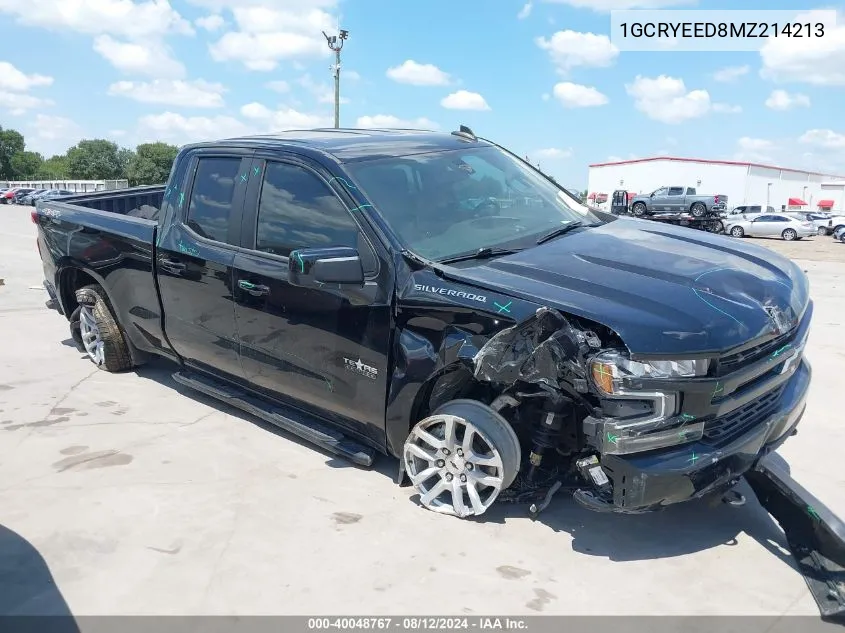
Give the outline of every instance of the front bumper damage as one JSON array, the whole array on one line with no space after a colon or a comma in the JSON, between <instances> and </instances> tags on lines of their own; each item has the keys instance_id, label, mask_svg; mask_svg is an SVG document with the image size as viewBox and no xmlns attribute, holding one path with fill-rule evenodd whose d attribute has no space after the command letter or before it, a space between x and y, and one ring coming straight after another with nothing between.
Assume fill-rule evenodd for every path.
<instances>
[{"instance_id":1,"label":"front bumper damage","mask_svg":"<svg viewBox=\"0 0 845 633\"><path fill-rule=\"evenodd\" d=\"M763 458L745 477L761 504L778 523L784 532L787 543L800 572L804 577L810 591L819 608L822 618L845 624L845 524L829 509L791 477L790 473L768 458Z\"/></svg>"}]
</instances>

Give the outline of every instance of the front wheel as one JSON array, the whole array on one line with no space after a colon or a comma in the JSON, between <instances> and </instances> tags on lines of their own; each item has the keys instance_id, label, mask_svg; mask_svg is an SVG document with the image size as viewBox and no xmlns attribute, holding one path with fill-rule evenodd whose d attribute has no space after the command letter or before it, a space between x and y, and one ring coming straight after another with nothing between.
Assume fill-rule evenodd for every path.
<instances>
[{"instance_id":1,"label":"front wheel","mask_svg":"<svg viewBox=\"0 0 845 633\"><path fill-rule=\"evenodd\" d=\"M99 285L89 285L76 291L76 297L79 307L73 314L71 320L71 328L74 338L81 346L89 358L98 368L111 372L118 372L131 368L133 364L127 343L114 317L103 290Z\"/></svg>"},{"instance_id":2,"label":"front wheel","mask_svg":"<svg viewBox=\"0 0 845 633\"><path fill-rule=\"evenodd\" d=\"M639 217L645 215L647 209L645 203L637 202L632 207L632 211L633 215Z\"/></svg>"},{"instance_id":3,"label":"front wheel","mask_svg":"<svg viewBox=\"0 0 845 633\"><path fill-rule=\"evenodd\" d=\"M513 483L521 464L521 451L518 439L511 425L498 413L483 403L472 400L454 400L439 407L433 414L417 423L410 432L403 449L405 470L424 507L433 511L462 518L481 515L492 506L499 494Z\"/></svg>"},{"instance_id":4,"label":"front wheel","mask_svg":"<svg viewBox=\"0 0 845 633\"><path fill-rule=\"evenodd\" d=\"M797 232L793 229L785 229L782 233L782 238L786 241L794 241L797 237Z\"/></svg>"},{"instance_id":5,"label":"front wheel","mask_svg":"<svg viewBox=\"0 0 845 633\"><path fill-rule=\"evenodd\" d=\"M705 204L700 202L696 202L691 206L690 210L691 214L695 217L702 217L706 214L707 210Z\"/></svg>"},{"instance_id":6,"label":"front wheel","mask_svg":"<svg viewBox=\"0 0 845 633\"><path fill-rule=\"evenodd\" d=\"M738 226L733 226L730 231L730 235L737 238L742 238L744 235L744 231L742 227Z\"/></svg>"}]
</instances>

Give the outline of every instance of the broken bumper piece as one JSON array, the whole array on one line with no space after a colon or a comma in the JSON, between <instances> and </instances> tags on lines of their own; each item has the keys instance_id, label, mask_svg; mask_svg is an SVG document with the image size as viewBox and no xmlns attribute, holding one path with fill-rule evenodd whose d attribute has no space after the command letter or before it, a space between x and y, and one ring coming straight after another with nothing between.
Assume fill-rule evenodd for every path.
<instances>
[{"instance_id":1,"label":"broken bumper piece","mask_svg":"<svg viewBox=\"0 0 845 633\"><path fill-rule=\"evenodd\" d=\"M765 457L745 477L763 507L773 516L783 529L790 550L819 608L822 618L845 624L845 523L791 477L788 471Z\"/></svg>"},{"instance_id":2,"label":"broken bumper piece","mask_svg":"<svg viewBox=\"0 0 845 633\"><path fill-rule=\"evenodd\" d=\"M612 484L612 494L602 495L587 489L575 491L574 497L577 502L593 511L624 513L639 513L725 491L731 487L764 456L778 448L792 433L803 415L811 374L810 365L804 360L786 384L777 409L766 419L727 445L717 447L701 442L689 443L672 450L628 455L604 455L601 460L602 467Z\"/></svg>"}]
</instances>

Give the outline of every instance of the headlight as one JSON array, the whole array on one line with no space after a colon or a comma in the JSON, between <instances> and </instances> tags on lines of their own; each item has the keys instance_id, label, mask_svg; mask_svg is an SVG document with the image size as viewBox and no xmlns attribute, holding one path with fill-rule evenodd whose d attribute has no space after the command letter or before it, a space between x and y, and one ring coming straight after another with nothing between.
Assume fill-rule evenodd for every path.
<instances>
[{"instance_id":1,"label":"headlight","mask_svg":"<svg viewBox=\"0 0 845 633\"><path fill-rule=\"evenodd\" d=\"M613 401L636 401L648 404L649 411L641 416L604 417L598 428L600 435L597 439L601 451L606 454L628 454L679 445L699 440L703 432L703 422L678 412L679 395L673 391L653 387L647 390L632 388L624 383L629 379L670 380L695 378L708 375L709 359L685 360L665 360L633 361L624 352L610 351L596 355L591 361L590 369L593 382L599 391Z\"/></svg>"},{"instance_id":2,"label":"headlight","mask_svg":"<svg viewBox=\"0 0 845 633\"><path fill-rule=\"evenodd\" d=\"M594 383L599 390L608 395L614 395L624 391L623 382L625 378L644 379L672 379L701 377L706 375L709 367L709 360L705 359L691 360L667 360L633 361L621 352L605 352L594 357L591 362L591 373Z\"/></svg>"}]
</instances>

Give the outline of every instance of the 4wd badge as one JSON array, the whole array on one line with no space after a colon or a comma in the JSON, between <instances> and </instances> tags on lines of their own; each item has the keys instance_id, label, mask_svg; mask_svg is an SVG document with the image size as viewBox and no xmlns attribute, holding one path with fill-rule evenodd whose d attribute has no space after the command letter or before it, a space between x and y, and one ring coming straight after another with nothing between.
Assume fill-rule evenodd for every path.
<instances>
[{"instance_id":1,"label":"4wd badge","mask_svg":"<svg viewBox=\"0 0 845 633\"><path fill-rule=\"evenodd\" d=\"M363 376L372 380L376 380L378 375L378 369L363 363L360 357L356 360L344 358L345 369Z\"/></svg>"}]
</instances>

